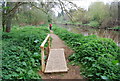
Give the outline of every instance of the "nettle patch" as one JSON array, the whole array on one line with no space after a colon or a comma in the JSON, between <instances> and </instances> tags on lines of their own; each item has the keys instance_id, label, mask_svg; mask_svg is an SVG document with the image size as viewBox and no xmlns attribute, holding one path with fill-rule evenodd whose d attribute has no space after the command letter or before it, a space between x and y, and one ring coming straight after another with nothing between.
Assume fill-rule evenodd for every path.
<instances>
[{"instance_id":1,"label":"nettle patch","mask_svg":"<svg viewBox=\"0 0 120 81\"><path fill-rule=\"evenodd\" d=\"M83 75L88 78L88 79L92 81L101 80L110 80L115 79L119 80L120 78L120 59L118 58L120 55L120 47L117 46L115 42L111 39L97 37L96 35L84 36L80 34L75 34L67 31L67 30L59 28L55 27L57 28L54 28L56 35L57 33L60 37L62 39L76 52L70 56L69 55L69 60L70 60L72 64L78 64L76 65L82 64L82 68L80 69Z\"/></svg>"}]
</instances>

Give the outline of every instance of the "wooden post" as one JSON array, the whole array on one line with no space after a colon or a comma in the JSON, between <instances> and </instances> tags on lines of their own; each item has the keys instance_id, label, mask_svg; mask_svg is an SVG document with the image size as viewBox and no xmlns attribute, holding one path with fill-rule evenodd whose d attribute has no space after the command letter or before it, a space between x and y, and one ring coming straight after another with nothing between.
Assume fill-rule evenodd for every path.
<instances>
[{"instance_id":1,"label":"wooden post","mask_svg":"<svg viewBox=\"0 0 120 81\"><path fill-rule=\"evenodd\" d=\"M43 73L45 69L45 65L44 56L44 47L41 47L41 59L42 67L42 71Z\"/></svg>"},{"instance_id":2,"label":"wooden post","mask_svg":"<svg viewBox=\"0 0 120 81\"><path fill-rule=\"evenodd\" d=\"M48 50L50 53L50 36L48 39Z\"/></svg>"},{"instance_id":3,"label":"wooden post","mask_svg":"<svg viewBox=\"0 0 120 81\"><path fill-rule=\"evenodd\" d=\"M44 55L45 57L44 52L44 46L47 41L48 41L49 49L50 52L50 36L49 33L43 42L40 47L41 49L41 62L42 66L41 64L42 68L42 72L44 72L45 68L45 64Z\"/></svg>"}]
</instances>

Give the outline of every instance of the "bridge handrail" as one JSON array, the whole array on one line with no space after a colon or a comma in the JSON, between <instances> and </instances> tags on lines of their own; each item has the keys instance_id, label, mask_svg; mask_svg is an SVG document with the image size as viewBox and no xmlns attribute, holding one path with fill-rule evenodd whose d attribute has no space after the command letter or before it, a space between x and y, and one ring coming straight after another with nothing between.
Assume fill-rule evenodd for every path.
<instances>
[{"instance_id":1,"label":"bridge handrail","mask_svg":"<svg viewBox=\"0 0 120 81\"><path fill-rule=\"evenodd\" d=\"M45 65L44 54L44 46L47 41L48 41L48 51L50 51L50 34L48 34L44 41L42 43L40 47L41 49L41 61L42 67L42 71L43 73L45 69Z\"/></svg>"}]
</instances>

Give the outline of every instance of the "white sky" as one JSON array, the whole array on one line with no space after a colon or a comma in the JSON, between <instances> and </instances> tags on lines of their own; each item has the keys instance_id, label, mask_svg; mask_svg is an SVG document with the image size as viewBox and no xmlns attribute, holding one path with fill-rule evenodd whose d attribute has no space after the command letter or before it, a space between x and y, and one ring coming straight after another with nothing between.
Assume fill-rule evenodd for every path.
<instances>
[{"instance_id":1,"label":"white sky","mask_svg":"<svg viewBox=\"0 0 120 81\"><path fill-rule=\"evenodd\" d=\"M86 9L87 10L91 3L96 2L104 2L105 4L108 3L110 4L111 2L116 1L120 1L120 0L76 0L74 1L73 1L76 5L81 7L82 8Z\"/></svg>"},{"instance_id":2,"label":"white sky","mask_svg":"<svg viewBox=\"0 0 120 81\"><path fill-rule=\"evenodd\" d=\"M108 3L110 4L111 2L116 1L120 1L120 0L68 0L71 1L77 5L77 6L85 9L86 10L88 10L88 6L89 7L91 3L96 2L104 2L105 4ZM59 14L57 13L62 11L60 9L56 7L56 8L52 10L54 11L56 16Z\"/></svg>"}]
</instances>

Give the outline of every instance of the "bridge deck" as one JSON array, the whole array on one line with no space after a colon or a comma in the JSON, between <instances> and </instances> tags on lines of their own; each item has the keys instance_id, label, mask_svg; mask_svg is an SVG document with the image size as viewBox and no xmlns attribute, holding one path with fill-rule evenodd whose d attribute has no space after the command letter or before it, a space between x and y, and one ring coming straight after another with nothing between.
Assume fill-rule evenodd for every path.
<instances>
[{"instance_id":1,"label":"bridge deck","mask_svg":"<svg viewBox=\"0 0 120 81\"><path fill-rule=\"evenodd\" d=\"M47 64L46 63L45 73L49 73L60 72L67 72L68 70L66 62L64 53L64 49L52 49L51 48L50 53L48 57Z\"/></svg>"}]
</instances>

